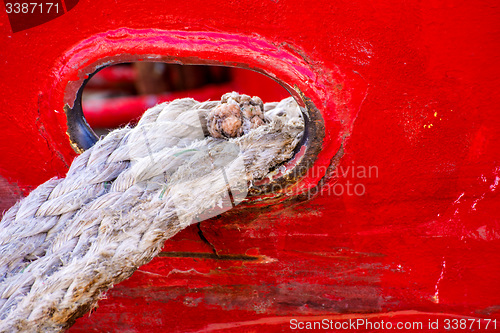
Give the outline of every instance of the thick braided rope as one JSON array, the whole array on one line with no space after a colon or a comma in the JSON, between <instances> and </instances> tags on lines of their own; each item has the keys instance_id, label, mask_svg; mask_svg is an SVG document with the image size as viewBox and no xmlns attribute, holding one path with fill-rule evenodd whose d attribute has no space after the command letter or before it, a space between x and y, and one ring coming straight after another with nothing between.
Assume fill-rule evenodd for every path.
<instances>
[{"instance_id":1,"label":"thick braided rope","mask_svg":"<svg viewBox=\"0 0 500 333\"><path fill-rule=\"evenodd\" d=\"M6 213L0 223L0 332L56 332L71 326L74 321L93 307L105 291L131 275L136 269L154 258L161 249L164 241L189 225L225 210L244 199L249 182L264 176L275 166L290 158L303 132L303 119L297 115L298 106L290 99L264 106L268 123L241 137L227 140L207 137L206 116L219 102L197 102L191 99L182 99L158 105L146 111L136 127L119 129L110 133L74 160L65 179L52 179L41 185ZM231 191L233 202L228 204L228 187Z\"/></svg>"}]
</instances>

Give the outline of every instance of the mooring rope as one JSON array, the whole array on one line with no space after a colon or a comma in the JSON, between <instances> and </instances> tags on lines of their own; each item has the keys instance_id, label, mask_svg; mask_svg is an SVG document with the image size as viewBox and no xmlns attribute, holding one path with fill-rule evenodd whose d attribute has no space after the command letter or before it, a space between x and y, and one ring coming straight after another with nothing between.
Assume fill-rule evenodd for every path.
<instances>
[{"instance_id":1,"label":"mooring rope","mask_svg":"<svg viewBox=\"0 0 500 333\"><path fill-rule=\"evenodd\" d=\"M189 225L216 215L239 203L245 198L249 184L267 175L271 169L290 158L303 133L304 123L299 109L292 97L277 103L264 104L257 98L231 93L223 96L222 102L210 101L201 103L191 99L182 99L158 105L146 111L136 126L114 130L74 160L65 178L51 179L38 187L6 213L0 223L0 332L58 332L71 326L76 319L91 309L109 288L130 276L136 269L152 260L162 248L164 241Z\"/></svg>"}]
</instances>

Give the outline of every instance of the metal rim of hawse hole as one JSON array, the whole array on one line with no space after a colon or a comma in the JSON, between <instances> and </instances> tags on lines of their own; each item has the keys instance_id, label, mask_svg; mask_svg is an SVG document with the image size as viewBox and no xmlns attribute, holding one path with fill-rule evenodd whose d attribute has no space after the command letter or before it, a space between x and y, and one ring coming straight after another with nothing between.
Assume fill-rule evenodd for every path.
<instances>
[{"instance_id":1,"label":"metal rim of hawse hole","mask_svg":"<svg viewBox=\"0 0 500 333\"><path fill-rule=\"evenodd\" d=\"M283 195L288 187L296 183L305 176L307 172L314 164L318 155L322 148L323 141L325 134L324 122L321 113L310 99L306 97L295 87L304 105L300 107L304 120L304 130L302 138L295 149L293 157L288 161L282 164L282 166L272 171L269 176L262 180L254 182L249 189L249 196L257 196L273 194L279 197Z\"/></svg>"},{"instance_id":2,"label":"metal rim of hawse hole","mask_svg":"<svg viewBox=\"0 0 500 333\"><path fill-rule=\"evenodd\" d=\"M255 181L248 187L248 196L253 197L264 196L281 197L289 186L295 184L305 176L309 168L312 167L321 149L325 132L324 122L321 113L310 99L303 95L296 86L293 94L286 86L275 80L279 84L283 86L297 101L301 107L305 125L302 138L295 149L293 157L289 160L270 172L267 178ZM68 133L71 145L77 153L81 153L93 146L99 139L85 119L82 107L82 96L85 86L92 77L100 70L108 66L103 66L96 70L86 78L76 94L73 107L67 105L64 107L67 119Z\"/></svg>"},{"instance_id":3,"label":"metal rim of hawse hole","mask_svg":"<svg viewBox=\"0 0 500 333\"><path fill-rule=\"evenodd\" d=\"M64 109L67 119L68 134L70 143L73 148L77 153L81 153L90 148L100 139L98 137L87 122L84 115L82 105L82 97L84 88L88 82L102 68L98 69L87 77L77 92L74 102L74 104L72 108L65 104Z\"/></svg>"}]
</instances>

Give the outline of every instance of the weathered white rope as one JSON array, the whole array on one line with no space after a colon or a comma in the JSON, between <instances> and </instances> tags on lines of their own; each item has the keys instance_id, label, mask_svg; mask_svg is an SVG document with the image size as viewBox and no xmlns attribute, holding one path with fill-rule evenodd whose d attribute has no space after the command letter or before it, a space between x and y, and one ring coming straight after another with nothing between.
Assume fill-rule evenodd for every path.
<instances>
[{"instance_id":1,"label":"weathered white rope","mask_svg":"<svg viewBox=\"0 0 500 333\"><path fill-rule=\"evenodd\" d=\"M139 267L155 257L166 240L188 225L220 213L243 200L249 183L266 175L270 169L290 158L302 134L304 125L297 104L290 98L278 103L264 105L266 124L251 130L241 137L226 139L208 138L207 117L213 120L211 126L222 126L213 123L214 116L207 115L221 102L197 102L191 99L183 99L158 105L146 111L136 127L119 129L110 133L74 160L65 179L52 179L41 185L6 213L0 223L0 332L57 332L70 326L80 316L94 306L103 293L117 283L127 278ZM225 96L225 102L229 100L237 104L240 97L234 93ZM241 105L242 114L245 109L243 101Z\"/></svg>"}]
</instances>

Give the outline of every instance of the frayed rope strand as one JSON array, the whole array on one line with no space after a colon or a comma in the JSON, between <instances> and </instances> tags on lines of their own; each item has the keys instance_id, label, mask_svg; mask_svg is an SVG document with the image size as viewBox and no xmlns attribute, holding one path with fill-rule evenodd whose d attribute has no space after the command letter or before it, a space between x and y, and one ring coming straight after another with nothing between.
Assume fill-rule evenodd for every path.
<instances>
[{"instance_id":1,"label":"frayed rope strand","mask_svg":"<svg viewBox=\"0 0 500 333\"><path fill-rule=\"evenodd\" d=\"M77 318L89 311L109 288L130 276L136 269L152 260L160 251L165 241L187 226L219 214L245 199L250 182L264 177L275 167L290 158L303 133L304 124L298 105L290 98L278 103L264 104L256 98L231 93L223 96L222 102L198 102L191 99L182 99L158 105L146 111L136 127L118 129L110 133L74 160L65 179L52 179L41 185L7 212L0 223L0 332L58 332L71 326ZM229 114L225 114L224 103L232 105ZM235 111L234 104L240 108L240 114ZM242 129L232 128L239 123ZM231 132L242 136L231 137Z\"/></svg>"}]
</instances>

